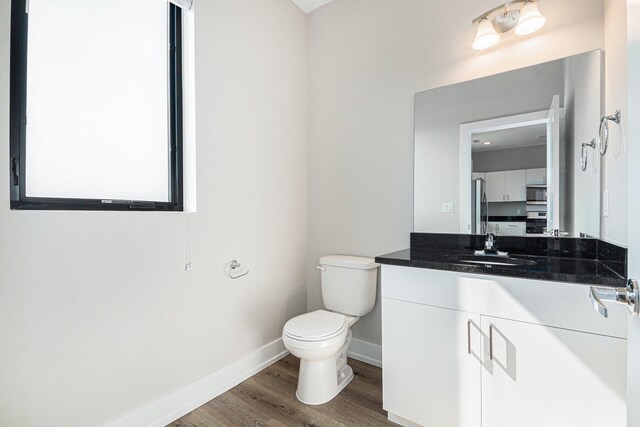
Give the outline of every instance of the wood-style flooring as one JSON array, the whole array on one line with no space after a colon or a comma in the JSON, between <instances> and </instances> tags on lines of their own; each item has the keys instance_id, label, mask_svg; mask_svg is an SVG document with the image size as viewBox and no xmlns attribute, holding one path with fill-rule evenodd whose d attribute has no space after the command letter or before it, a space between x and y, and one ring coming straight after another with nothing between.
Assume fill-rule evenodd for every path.
<instances>
[{"instance_id":1,"label":"wood-style flooring","mask_svg":"<svg viewBox=\"0 0 640 427\"><path fill-rule=\"evenodd\" d=\"M382 408L382 388L381 369L352 359L348 362L354 372L354 380L331 401L323 405L311 406L305 405L298 401L295 395L300 360L290 355L169 425L173 427L263 426L275 427L290 426L398 426L387 420L386 412Z\"/></svg>"}]
</instances>

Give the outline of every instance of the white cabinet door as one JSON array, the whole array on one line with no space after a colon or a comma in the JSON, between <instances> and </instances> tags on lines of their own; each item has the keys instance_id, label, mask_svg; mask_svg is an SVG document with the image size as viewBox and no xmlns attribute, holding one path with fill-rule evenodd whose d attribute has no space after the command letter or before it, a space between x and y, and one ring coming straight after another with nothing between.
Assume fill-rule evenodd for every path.
<instances>
[{"instance_id":1,"label":"white cabinet door","mask_svg":"<svg viewBox=\"0 0 640 427\"><path fill-rule=\"evenodd\" d=\"M478 427L481 414L481 381L482 335L479 328L480 315L382 298L383 382L384 410L417 424L429 427Z\"/></svg>"},{"instance_id":2,"label":"white cabinet door","mask_svg":"<svg viewBox=\"0 0 640 427\"><path fill-rule=\"evenodd\" d=\"M486 175L486 193L488 202L500 202L505 200L505 172L487 172Z\"/></svg>"},{"instance_id":3,"label":"white cabinet door","mask_svg":"<svg viewBox=\"0 0 640 427\"><path fill-rule=\"evenodd\" d=\"M526 170L516 170L512 171L505 171L505 192L507 201L526 201Z\"/></svg>"},{"instance_id":4,"label":"white cabinet door","mask_svg":"<svg viewBox=\"0 0 640 427\"><path fill-rule=\"evenodd\" d=\"M626 427L626 340L622 339L483 316L482 329L493 344L485 347L485 368L482 375L482 427L538 427L543 426ZM492 348L493 359L491 361L489 348Z\"/></svg>"},{"instance_id":5,"label":"white cabinet door","mask_svg":"<svg viewBox=\"0 0 640 427\"><path fill-rule=\"evenodd\" d=\"M499 225L499 235L504 236L526 236L526 222L500 222Z\"/></svg>"},{"instance_id":6,"label":"white cabinet door","mask_svg":"<svg viewBox=\"0 0 640 427\"><path fill-rule=\"evenodd\" d=\"M526 185L542 185L546 184L547 178L547 172L546 168L541 168L537 169L526 169Z\"/></svg>"},{"instance_id":7,"label":"white cabinet door","mask_svg":"<svg viewBox=\"0 0 640 427\"><path fill-rule=\"evenodd\" d=\"M513 170L515 171L495 172L489 172L485 174L486 183L486 191L488 202L514 201L526 201L526 170Z\"/></svg>"}]
</instances>

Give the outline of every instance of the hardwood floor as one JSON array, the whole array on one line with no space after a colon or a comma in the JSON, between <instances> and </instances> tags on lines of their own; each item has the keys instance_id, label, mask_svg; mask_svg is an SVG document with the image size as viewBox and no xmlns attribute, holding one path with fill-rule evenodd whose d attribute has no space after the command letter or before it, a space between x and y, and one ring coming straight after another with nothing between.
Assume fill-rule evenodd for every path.
<instances>
[{"instance_id":1,"label":"hardwood floor","mask_svg":"<svg viewBox=\"0 0 640 427\"><path fill-rule=\"evenodd\" d=\"M261 426L397 426L386 419L386 413L382 408L382 388L381 369L352 359L348 362L354 371L354 380L335 398L326 404L315 406L305 405L298 401L295 395L300 360L290 355L169 425L173 427Z\"/></svg>"}]
</instances>

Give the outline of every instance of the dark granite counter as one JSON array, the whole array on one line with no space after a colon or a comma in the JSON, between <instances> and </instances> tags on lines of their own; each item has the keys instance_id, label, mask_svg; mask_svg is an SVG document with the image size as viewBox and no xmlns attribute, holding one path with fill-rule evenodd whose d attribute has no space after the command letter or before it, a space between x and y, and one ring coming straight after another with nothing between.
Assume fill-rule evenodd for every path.
<instances>
[{"instance_id":1,"label":"dark granite counter","mask_svg":"<svg viewBox=\"0 0 640 427\"><path fill-rule=\"evenodd\" d=\"M472 235L412 233L412 248L376 257L376 262L383 264L468 273L494 275L530 279L576 283L590 285L624 287L626 283L626 249L594 239L583 239L535 237L498 237L498 249L508 251L512 257L534 261L534 265L508 266L461 263L455 259L458 255L473 256L474 249L481 249L485 237Z\"/></svg>"}]
</instances>

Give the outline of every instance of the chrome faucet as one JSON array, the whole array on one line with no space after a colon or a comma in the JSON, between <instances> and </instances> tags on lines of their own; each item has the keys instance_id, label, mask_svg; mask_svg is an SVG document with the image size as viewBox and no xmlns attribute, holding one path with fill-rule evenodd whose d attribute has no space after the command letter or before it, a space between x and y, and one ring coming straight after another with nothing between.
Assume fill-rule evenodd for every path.
<instances>
[{"instance_id":1,"label":"chrome faucet","mask_svg":"<svg viewBox=\"0 0 640 427\"><path fill-rule=\"evenodd\" d=\"M497 253L496 242L496 238L494 233L487 233L485 243L485 253Z\"/></svg>"},{"instance_id":2,"label":"chrome faucet","mask_svg":"<svg viewBox=\"0 0 640 427\"><path fill-rule=\"evenodd\" d=\"M506 252L501 252L497 250L497 244L496 235L493 233L487 233L485 242L484 249L480 250L475 250L474 255L482 256L483 255L504 257L508 257L510 253Z\"/></svg>"}]
</instances>

